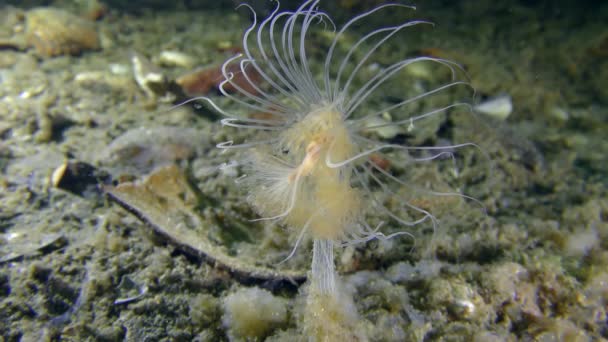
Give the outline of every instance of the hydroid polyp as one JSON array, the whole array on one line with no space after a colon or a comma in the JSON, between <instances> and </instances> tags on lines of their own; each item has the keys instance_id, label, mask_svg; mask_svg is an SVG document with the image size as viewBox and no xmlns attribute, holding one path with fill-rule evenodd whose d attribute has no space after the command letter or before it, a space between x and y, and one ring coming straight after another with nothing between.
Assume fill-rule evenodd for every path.
<instances>
[{"instance_id":1,"label":"hydroid polyp","mask_svg":"<svg viewBox=\"0 0 608 342\"><path fill-rule=\"evenodd\" d=\"M382 233L382 222L373 226L366 222L367 212L380 213L389 222L408 227L427 222L435 228L437 221L430 211L403 200L401 209L409 212L406 218L385 206L382 201L386 194L396 194L396 188L411 185L375 161L387 153L402 159L410 167L447 156L453 157L454 150L475 144L467 143L445 146L422 146L384 141L372 132L387 127L403 127L405 132L413 130L433 117L460 107L469 107L468 102L452 101L452 94L464 91L470 95L472 90L461 67L452 61L428 56L407 57L388 64L379 63L378 55L383 45L405 36L408 28L432 24L421 19L374 29L347 47L344 43L348 30L369 18L400 10L410 10L414 7L394 3L381 5L354 17L338 28L326 13L318 9L319 0L308 0L294 11L280 11L278 2L270 15L261 21L248 5L239 6L251 10L253 22L243 35L243 53L227 60L222 69L224 80L219 91L240 108L233 111L224 110L209 98L203 98L224 116L223 125L241 129L258 131L253 140L240 142L229 141L218 145L222 149L241 150L249 201L261 216L258 220L279 222L295 233L298 243L306 233L314 239L309 307L313 310L336 302L338 297L333 252L335 246L363 243L376 238L385 239L408 233L407 227L401 232L386 235ZM385 99L387 90L408 83L406 69L420 65L437 66L449 71L451 79L445 82L430 82L407 87L410 96L389 101ZM307 322L307 334L321 338L351 336L355 330L349 330L346 318L330 327L324 318L318 317ZM309 58L309 35L316 30L324 30L334 36L324 52L325 59L319 63ZM240 82L235 82L234 64L238 64ZM249 116L253 112L262 112L266 115ZM343 315L334 313L334 321ZM248 86L241 86L244 79Z\"/></svg>"}]
</instances>

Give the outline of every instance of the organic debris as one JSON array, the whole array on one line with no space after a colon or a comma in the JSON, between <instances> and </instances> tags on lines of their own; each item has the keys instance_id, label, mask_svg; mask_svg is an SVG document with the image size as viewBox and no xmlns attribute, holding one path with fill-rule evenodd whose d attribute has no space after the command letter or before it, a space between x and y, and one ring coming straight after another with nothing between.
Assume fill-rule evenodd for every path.
<instances>
[{"instance_id":1,"label":"organic debris","mask_svg":"<svg viewBox=\"0 0 608 342\"><path fill-rule=\"evenodd\" d=\"M222 66L217 66L200 69L177 78L176 83L181 86L184 93L189 96L197 96L209 94L212 90L219 91L221 84L226 80L222 75ZM235 92L237 87L248 93L254 94L258 94L258 87L262 80L261 76L251 68L247 75L253 84L241 73L238 64L226 65L228 73L233 73L233 77L230 83L226 83L223 87L226 92L231 93Z\"/></svg>"}]
</instances>

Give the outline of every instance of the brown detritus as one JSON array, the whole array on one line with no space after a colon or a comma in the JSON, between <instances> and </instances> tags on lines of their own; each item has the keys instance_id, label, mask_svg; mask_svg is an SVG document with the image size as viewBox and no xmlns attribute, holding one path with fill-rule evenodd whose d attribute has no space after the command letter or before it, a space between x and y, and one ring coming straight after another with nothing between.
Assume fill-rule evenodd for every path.
<instances>
[{"instance_id":1,"label":"brown detritus","mask_svg":"<svg viewBox=\"0 0 608 342\"><path fill-rule=\"evenodd\" d=\"M208 68L200 69L190 73L181 76L176 79L176 83L181 87L184 93L188 96L206 95L210 92L214 85L221 81L222 77L221 72L218 68L214 67L215 68Z\"/></svg>"},{"instance_id":2,"label":"brown detritus","mask_svg":"<svg viewBox=\"0 0 608 342\"><path fill-rule=\"evenodd\" d=\"M206 95L214 90L219 91L220 86L225 79L222 72L222 66L216 66L200 69L184 75L177 78L176 82L187 96L195 96ZM256 95L258 92L254 86L244 76L240 71L239 63L234 63L226 66L226 72L233 74L232 83L225 83L223 87L226 92L233 93L240 87L246 92ZM248 78L259 87L263 78L253 69L248 69Z\"/></svg>"},{"instance_id":3,"label":"brown detritus","mask_svg":"<svg viewBox=\"0 0 608 342\"><path fill-rule=\"evenodd\" d=\"M266 121L274 123L280 122L284 122L284 118L283 118L278 115L272 113L261 111L257 111L259 112L254 112L249 114L248 117L252 119Z\"/></svg>"},{"instance_id":4,"label":"brown detritus","mask_svg":"<svg viewBox=\"0 0 608 342\"><path fill-rule=\"evenodd\" d=\"M598 43L588 49L588 52L591 56L599 58L604 58L608 57L608 35L607 35L601 39Z\"/></svg>"},{"instance_id":5,"label":"brown detritus","mask_svg":"<svg viewBox=\"0 0 608 342\"><path fill-rule=\"evenodd\" d=\"M369 158L372 163L381 169L386 171L390 166L390 161L379 154L375 153L371 154L370 154Z\"/></svg>"},{"instance_id":6,"label":"brown detritus","mask_svg":"<svg viewBox=\"0 0 608 342\"><path fill-rule=\"evenodd\" d=\"M36 8L26 13L26 29L25 33L27 44L35 49L38 54L45 57L49 57L61 55L77 55L87 50L96 50L100 48L100 40L94 24L88 20L82 18L63 10L52 8Z\"/></svg>"},{"instance_id":7,"label":"brown detritus","mask_svg":"<svg viewBox=\"0 0 608 342\"><path fill-rule=\"evenodd\" d=\"M418 51L422 55L436 58L440 58L445 57L447 53L442 49L438 48L428 47L430 48L423 48Z\"/></svg>"},{"instance_id":8,"label":"brown detritus","mask_svg":"<svg viewBox=\"0 0 608 342\"><path fill-rule=\"evenodd\" d=\"M243 51L242 47L238 46L220 46L216 49L220 52L224 53L228 53L232 55L243 53Z\"/></svg>"},{"instance_id":9,"label":"brown detritus","mask_svg":"<svg viewBox=\"0 0 608 342\"><path fill-rule=\"evenodd\" d=\"M262 78L260 74L256 72L254 68L249 68L247 74L250 80L255 85L252 85L246 77L241 73L239 63L230 64L227 68L227 72L233 74L233 78L231 83L226 83L223 88L229 93L233 93L237 91L237 88L242 88L243 91L255 95L259 94L258 93L255 86L259 87L262 81ZM218 83L215 87L219 89L220 84Z\"/></svg>"}]
</instances>

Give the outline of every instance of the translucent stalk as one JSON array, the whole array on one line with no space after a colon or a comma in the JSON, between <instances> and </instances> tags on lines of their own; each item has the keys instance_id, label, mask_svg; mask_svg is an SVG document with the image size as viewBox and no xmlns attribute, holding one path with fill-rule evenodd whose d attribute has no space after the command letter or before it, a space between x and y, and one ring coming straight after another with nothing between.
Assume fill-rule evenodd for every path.
<instances>
[{"instance_id":1,"label":"translucent stalk","mask_svg":"<svg viewBox=\"0 0 608 342\"><path fill-rule=\"evenodd\" d=\"M334 264L333 241L325 239L315 239L313 246L312 275L312 285L317 294L332 295L336 293L336 273Z\"/></svg>"}]
</instances>

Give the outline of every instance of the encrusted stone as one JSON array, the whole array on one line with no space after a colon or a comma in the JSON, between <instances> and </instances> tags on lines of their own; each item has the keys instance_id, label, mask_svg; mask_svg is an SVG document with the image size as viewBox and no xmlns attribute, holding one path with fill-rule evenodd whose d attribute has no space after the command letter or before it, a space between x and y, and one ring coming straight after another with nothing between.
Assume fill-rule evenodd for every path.
<instances>
[{"instance_id":1,"label":"encrusted stone","mask_svg":"<svg viewBox=\"0 0 608 342\"><path fill-rule=\"evenodd\" d=\"M46 57L69 54L70 55L76 55L86 50L93 50L101 48L98 34L93 23L83 18L77 16L66 11L54 8L36 8L26 13L26 38L28 45L34 47L37 53Z\"/></svg>"}]
</instances>

